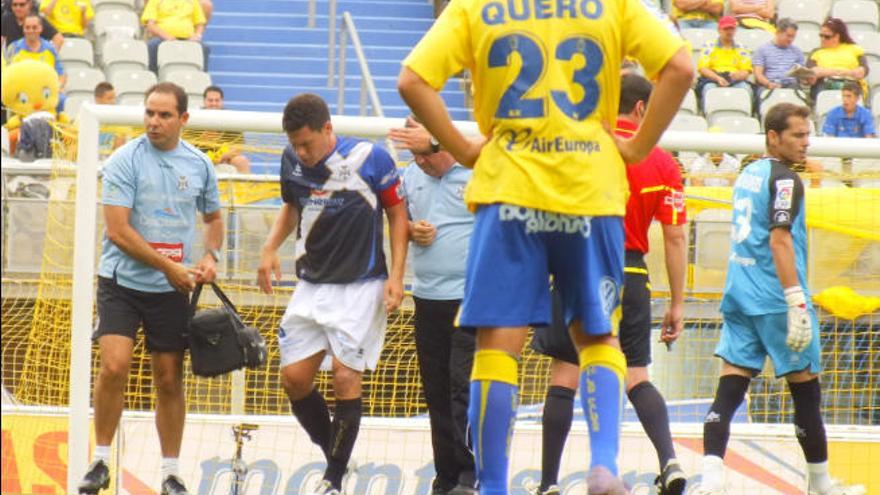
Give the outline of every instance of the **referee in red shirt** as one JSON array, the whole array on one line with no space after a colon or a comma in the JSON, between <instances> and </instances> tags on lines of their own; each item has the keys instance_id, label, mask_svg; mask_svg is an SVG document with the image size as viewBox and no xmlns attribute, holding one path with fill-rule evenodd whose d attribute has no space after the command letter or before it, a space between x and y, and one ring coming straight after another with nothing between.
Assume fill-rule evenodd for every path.
<instances>
[{"instance_id":1,"label":"referee in red shirt","mask_svg":"<svg viewBox=\"0 0 880 495\"><path fill-rule=\"evenodd\" d=\"M627 395L658 454L660 473L655 482L659 495L678 495L684 493L686 479L675 457L665 400L648 378L647 367L651 360L651 290L644 255L649 251L648 232L651 222L656 219L662 224L667 274L671 295L671 302L664 316L661 328L661 341L669 345L680 335L683 325L684 288L687 258L686 216L682 179L678 166L669 153L655 147L643 162L626 167L630 190L625 219L625 282L619 331L620 344L627 361ZM550 386L545 400L543 420L542 481L533 493L544 495L559 493L557 481L561 455L570 426L573 412L573 402L578 379L578 357L567 330L568 322L562 321L561 304L554 295L553 323L550 327L536 331L531 345L535 351L552 357ZM635 133L643 117L652 89L651 82L633 73L622 76L620 104L616 135L625 140Z\"/></svg>"}]
</instances>

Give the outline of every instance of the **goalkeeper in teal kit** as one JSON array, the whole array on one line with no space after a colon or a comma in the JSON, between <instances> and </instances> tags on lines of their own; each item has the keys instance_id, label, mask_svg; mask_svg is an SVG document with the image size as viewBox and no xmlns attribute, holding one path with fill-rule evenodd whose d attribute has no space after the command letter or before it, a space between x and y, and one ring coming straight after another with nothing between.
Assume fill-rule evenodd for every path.
<instances>
[{"instance_id":1,"label":"goalkeeper in teal kit","mask_svg":"<svg viewBox=\"0 0 880 495\"><path fill-rule=\"evenodd\" d=\"M714 353L724 360L714 402L704 420L704 454L701 485L695 493L709 495L724 494L723 462L732 416L743 400L751 379L763 369L765 358L770 356L777 377L786 377L795 409L795 431L807 463L807 495L857 495L865 493L861 486L847 486L829 477L827 440L820 410L821 396L818 374L821 370L818 324L806 285L807 239L804 205L804 186L798 175L791 170L793 164L804 162L809 141L810 108L789 104L780 104L771 108L765 119L767 156L747 166L736 180L733 193L732 243L722 304L723 324L721 339Z\"/></svg>"}]
</instances>

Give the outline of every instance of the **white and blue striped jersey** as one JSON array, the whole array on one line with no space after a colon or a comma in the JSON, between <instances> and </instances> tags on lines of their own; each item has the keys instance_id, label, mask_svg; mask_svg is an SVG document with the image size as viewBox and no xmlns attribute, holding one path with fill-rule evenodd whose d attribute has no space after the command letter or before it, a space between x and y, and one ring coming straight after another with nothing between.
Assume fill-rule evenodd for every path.
<instances>
[{"instance_id":1,"label":"white and blue striped jersey","mask_svg":"<svg viewBox=\"0 0 880 495\"><path fill-rule=\"evenodd\" d=\"M338 136L336 146L329 156L312 167L305 166L289 144L282 154L280 176L282 198L284 202L292 205L300 212L296 246L296 271L298 278L314 283L347 283L376 278L387 278L387 270L383 246L383 209L403 202L399 176L393 160L385 150L368 141Z\"/></svg>"},{"instance_id":2,"label":"white and blue striped jersey","mask_svg":"<svg viewBox=\"0 0 880 495\"><path fill-rule=\"evenodd\" d=\"M759 315L784 312L788 309L777 274L769 242L771 229L785 228L790 230L792 235L798 280L806 293L807 304L811 305L807 285L806 267L807 257L807 243L804 201L804 186L799 176L779 161L765 157L747 166L736 180L733 192L732 240L727 275L721 307L721 312L737 312L749 315Z\"/></svg>"}]
</instances>

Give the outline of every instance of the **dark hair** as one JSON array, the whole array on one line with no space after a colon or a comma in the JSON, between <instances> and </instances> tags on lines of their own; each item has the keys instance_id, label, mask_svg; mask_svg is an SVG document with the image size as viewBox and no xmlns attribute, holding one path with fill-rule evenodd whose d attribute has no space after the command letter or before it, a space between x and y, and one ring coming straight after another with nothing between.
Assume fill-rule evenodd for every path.
<instances>
[{"instance_id":1,"label":"dark hair","mask_svg":"<svg viewBox=\"0 0 880 495\"><path fill-rule=\"evenodd\" d=\"M632 112L638 101L644 101L646 104L650 98L653 87L650 81L638 74L628 73L621 78L621 88L618 114L628 114Z\"/></svg>"},{"instance_id":2,"label":"dark hair","mask_svg":"<svg viewBox=\"0 0 880 495\"><path fill-rule=\"evenodd\" d=\"M146 92L144 96L144 103L152 93L171 94L175 96L178 114L181 115L187 112L188 106L188 96L182 87L170 82L161 82L150 87Z\"/></svg>"},{"instance_id":3,"label":"dark hair","mask_svg":"<svg viewBox=\"0 0 880 495\"><path fill-rule=\"evenodd\" d=\"M776 25L777 31L785 31L789 29L794 29L796 32L799 28L797 23L790 18L786 17L787 18L781 18L777 20Z\"/></svg>"},{"instance_id":4,"label":"dark hair","mask_svg":"<svg viewBox=\"0 0 880 495\"><path fill-rule=\"evenodd\" d=\"M108 91L114 91L113 85L108 82L104 81L97 84L94 89L94 96L97 98L104 96Z\"/></svg>"},{"instance_id":5,"label":"dark hair","mask_svg":"<svg viewBox=\"0 0 880 495\"><path fill-rule=\"evenodd\" d=\"M42 26L42 18L37 12L31 11L31 12L25 15L23 19L23 21L25 21L29 18L36 18L40 23L41 28Z\"/></svg>"},{"instance_id":6,"label":"dark hair","mask_svg":"<svg viewBox=\"0 0 880 495\"><path fill-rule=\"evenodd\" d=\"M854 81L847 81L842 88L842 91L848 91L854 94L858 97L862 96L861 95L862 91L860 84Z\"/></svg>"},{"instance_id":7,"label":"dark hair","mask_svg":"<svg viewBox=\"0 0 880 495\"><path fill-rule=\"evenodd\" d=\"M768 135L770 131L774 131L778 134L782 134L789 126L789 117L796 116L806 119L810 119L810 111L809 107L802 105L798 105L791 103L779 103L770 108L765 117L764 124L764 129Z\"/></svg>"},{"instance_id":8,"label":"dark hair","mask_svg":"<svg viewBox=\"0 0 880 495\"><path fill-rule=\"evenodd\" d=\"M207 97L208 92L216 92L220 94L221 99L225 97L223 90L218 86L214 85L208 85L203 92L203 97Z\"/></svg>"},{"instance_id":9,"label":"dark hair","mask_svg":"<svg viewBox=\"0 0 880 495\"><path fill-rule=\"evenodd\" d=\"M838 18L828 17L822 25L830 30L835 34L839 35L841 43L856 44L849 34L847 26L844 21Z\"/></svg>"},{"instance_id":10,"label":"dark hair","mask_svg":"<svg viewBox=\"0 0 880 495\"><path fill-rule=\"evenodd\" d=\"M326 103L320 96L310 93L303 93L289 100L285 107L283 114L282 123L283 130L287 133L294 132L307 125L312 131L319 131L330 119L329 109Z\"/></svg>"}]
</instances>

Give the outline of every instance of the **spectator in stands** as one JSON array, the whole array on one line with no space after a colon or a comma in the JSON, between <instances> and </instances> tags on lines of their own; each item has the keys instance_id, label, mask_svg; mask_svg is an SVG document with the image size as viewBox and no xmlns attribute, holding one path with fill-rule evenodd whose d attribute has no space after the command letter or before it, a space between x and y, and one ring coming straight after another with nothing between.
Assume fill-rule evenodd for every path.
<instances>
[{"instance_id":1,"label":"spectator in stands","mask_svg":"<svg viewBox=\"0 0 880 495\"><path fill-rule=\"evenodd\" d=\"M111 105L115 105L117 102L115 89L111 83L105 81L97 84L94 90L94 100L96 104Z\"/></svg>"},{"instance_id":2,"label":"spectator in stands","mask_svg":"<svg viewBox=\"0 0 880 495\"><path fill-rule=\"evenodd\" d=\"M807 66L813 69L814 77L808 81L813 87L812 93L814 98L822 89L841 89L847 81L854 80L859 81L862 86L862 93L867 95L867 83L863 80L868 74L868 67L864 49L856 44L850 36L846 24L838 18L829 17L822 25L820 29L820 47L811 54L807 62Z\"/></svg>"},{"instance_id":3,"label":"spectator in stands","mask_svg":"<svg viewBox=\"0 0 880 495\"><path fill-rule=\"evenodd\" d=\"M671 16L675 21L680 29L693 29L697 28L712 29L717 29L718 21L724 9L724 0L672 0Z\"/></svg>"},{"instance_id":4,"label":"spectator in stands","mask_svg":"<svg viewBox=\"0 0 880 495\"><path fill-rule=\"evenodd\" d=\"M787 76L788 72L796 65L804 65L805 59L803 52L793 42L797 34L798 28L797 24L789 18L782 18L777 21L775 38L759 47L752 56L752 62L756 83L756 97L760 97L765 91L781 88L799 88L798 81L795 77Z\"/></svg>"},{"instance_id":5,"label":"spectator in stands","mask_svg":"<svg viewBox=\"0 0 880 495\"><path fill-rule=\"evenodd\" d=\"M127 142L132 137L123 132L105 132L103 131L99 133L99 153L102 159ZM96 104L107 105L117 105L117 100L115 90L111 83L105 81L97 84L94 90L94 100Z\"/></svg>"},{"instance_id":6,"label":"spectator in stands","mask_svg":"<svg viewBox=\"0 0 880 495\"><path fill-rule=\"evenodd\" d=\"M700 76L697 82L697 95L701 100L707 90L716 87L741 87L750 90L750 86L747 81L752 69L752 65L748 49L734 41L737 25L735 19L729 16L725 16L719 19L718 27L719 37L715 40L707 43L702 50L697 66Z\"/></svg>"},{"instance_id":7,"label":"spectator in stands","mask_svg":"<svg viewBox=\"0 0 880 495\"><path fill-rule=\"evenodd\" d=\"M762 29L771 33L775 33L775 28L771 22L776 15L774 0L730 0L730 12L743 28L752 29Z\"/></svg>"},{"instance_id":8,"label":"spectator in stands","mask_svg":"<svg viewBox=\"0 0 880 495\"><path fill-rule=\"evenodd\" d=\"M26 16L32 13L36 13L32 0L12 0L10 4L11 6L11 12L3 13L0 30L0 42L3 52L5 53L9 45L24 37L23 24ZM60 50L63 43L63 35L56 30L49 22L42 18L39 18L42 25L42 32L41 36L45 39L51 41L56 50Z\"/></svg>"},{"instance_id":9,"label":"spectator in stands","mask_svg":"<svg viewBox=\"0 0 880 495\"><path fill-rule=\"evenodd\" d=\"M149 60L149 69L158 73L158 63L157 58L159 45L164 41L179 40L189 40L201 43L207 21L199 0L148 0L143 12L141 19L151 37L148 42ZM204 66L207 67L209 48L202 43L204 59Z\"/></svg>"},{"instance_id":10,"label":"spectator in stands","mask_svg":"<svg viewBox=\"0 0 880 495\"><path fill-rule=\"evenodd\" d=\"M236 172L243 173L250 173L250 160L243 154L241 145L245 139L242 132L222 132L210 137L215 145L202 147L203 150L217 167L222 169L221 165L227 165L233 167ZM207 86L203 93L204 100L203 109L221 110L224 108L224 94L220 86Z\"/></svg>"},{"instance_id":11,"label":"spectator in stands","mask_svg":"<svg viewBox=\"0 0 880 495\"><path fill-rule=\"evenodd\" d=\"M23 23L24 37L11 44L8 50L9 63L14 63L23 60L37 60L52 66L58 74L60 87L63 88L66 81L66 76L57 51L53 44L41 37L43 26L42 20L39 15L31 13L26 16Z\"/></svg>"},{"instance_id":12,"label":"spectator in stands","mask_svg":"<svg viewBox=\"0 0 880 495\"><path fill-rule=\"evenodd\" d=\"M827 136L858 138L872 138L876 136L873 119L870 111L859 104L861 89L858 83L852 82L847 82L842 91L842 105L834 108L827 114L822 130L823 134Z\"/></svg>"},{"instance_id":13,"label":"spectator in stands","mask_svg":"<svg viewBox=\"0 0 880 495\"><path fill-rule=\"evenodd\" d=\"M49 23L65 36L74 37L83 37L86 29L94 16L94 12L90 0L46 0L40 6L40 12L45 16Z\"/></svg>"}]
</instances>

